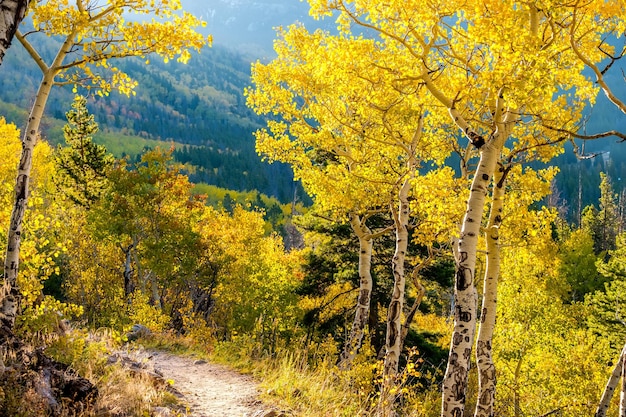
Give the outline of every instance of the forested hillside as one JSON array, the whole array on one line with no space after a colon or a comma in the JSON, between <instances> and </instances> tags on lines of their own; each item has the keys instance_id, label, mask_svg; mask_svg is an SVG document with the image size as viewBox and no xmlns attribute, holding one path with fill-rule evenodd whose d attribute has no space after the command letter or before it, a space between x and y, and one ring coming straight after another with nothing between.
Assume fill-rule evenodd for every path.
<instances>
[{"instance_id":1,"label":"forested hillside","mask_svg":"<svg viewBox=\"0 0 626 417\"><path fill-rule=\"evenodd\" d=\"M279 164L270 165L262 162L255 152L252 132L261 125L261 119L245 106L243 90L249 83L251 57L217 46L195 54L187 65L173 61L166 63L159 59L152 60L148 66L142 59L130 59L119 63L118 67L138 82L135 94L129 97L115 92L105 97L96 96L89 99L89 107L102 129L95 139L120 155L125 153L135 155L144 146L155 147L155 142L145 142L144 139L180 145L174 155L179 162L194 165L187 171L193 182L202 182L237 191L257 190L287 203L293 199L295 188L291 171L287 166ZM26 110L32 102L41 76L37 67L20 45L16 44L5 61L0 76L0 85L18 85L22 88L3 88L0 92L0 108L7 119L20 125L26 118ZM63 142L61 127L73 95L70 87L54 89L47 112L48 118L43 133L52 144ZM47 44L44 49L50 51L57 43L50 39L44 39ZM119 142L128 142L126 148L118 146Z\"/></svg>"}]
</instances>

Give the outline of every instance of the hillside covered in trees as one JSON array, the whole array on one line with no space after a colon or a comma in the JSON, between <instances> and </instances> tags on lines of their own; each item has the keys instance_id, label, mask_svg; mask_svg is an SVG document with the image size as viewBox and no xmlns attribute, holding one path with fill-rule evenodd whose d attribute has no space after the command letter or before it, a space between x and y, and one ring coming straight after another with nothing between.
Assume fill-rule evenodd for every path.
<instances>
[{"instance_id":1,"label":"hillside covered in trees","mask_svg":"<svg viewBox=\"0 0 626 417\"><path fill-rule=\"evenodd\" d=\"M331 17L338 30L311 30L299 23L277 29L274 58L254 62L248 74L241 56L218 48L206 55L210 43L200 19L179 10L179 1L47 0L28 4L28 16L0 63L0 75L8 79L0 112L1 222L6 251L0 302L0 414L15 416L139 416L186 412L163 381L119 359L119 350L144 346L197 352L254 374L267 388L263 399L292 416L422 416L427 417L626 416L626 330L622 305L626 295L626 218L623 180L626 112L620 75L626 7L623 1L575 3L484 0L481 5L452 0L438 2L310 1L312 17ZM250 154L276 164L267 179L268 194L295 201L291 173L310 197L311 204L282 204L244 181L261 182ZM228 171L229 186L217 188L219 177ZM127 18L131 14L156 16L154 20ZM282 195L277 176L289 181ZM5 69L24 64L20 72Z\"/></svg>"},{"instance_id":2,"label":"hillside covered in trees","mask_svg":"<svg viewBox=\"0 0 626 417\"><path fill-rule=\"evenodd\" d=\"M264 164L255 152L252 132L261 125L262 120L246 107L242 89L249 84L251 58L221 46L214 46L194 55L188 64L173 62L165 63L157 58L148 65L141 59L122 60L118 67L139 83L131 97L115 92L107 96L90 98L89 108L102 128L95 139L98 143L104 144L119 156L126 154L137 156L144 147L165 146L176 143L175 157L180 163L193 165L187 172L193 182L201 182L236 191L257 191L275 197L284 203L292 201L295 190L291 170L282 164ZM3 89L0 93L0 107L7 120L20 125L25 119L41 78L36 65L19 43L6 58L0 77L1 85L20 85L21 89ZM73 96L71 88L59 88L52 91L46 113L48 117L43 134L53 144L63 143L62 126L65 119L64 115ZM52 54L58 43L48 39L37 39L44 53ZM304 195L299 188L300 199Z\"/></svg>"}]
</instances>

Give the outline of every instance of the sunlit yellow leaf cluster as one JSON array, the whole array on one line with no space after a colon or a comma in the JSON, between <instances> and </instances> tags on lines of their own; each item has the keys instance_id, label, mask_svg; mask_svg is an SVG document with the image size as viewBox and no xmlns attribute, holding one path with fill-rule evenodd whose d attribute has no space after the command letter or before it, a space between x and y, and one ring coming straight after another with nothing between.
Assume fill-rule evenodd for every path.
<instances>
[{"instance_id":1,"label":"sunlit yellow leaf cluster","mask_svg":"<svg viewBox=\"0 0 626 417\"><path fill-rule=\"evenodd\" d=\"M22 307L26 313L23 320L28 326L35 320L44 321L55 311L62 313L73 314L78 312L75 307L60 303L42 296L43 283L52 276L59 274L59 257L68 251L60 241L51 241L52 231L64 228L59 216L61 209L58 203L52 196L55 190L51 179L54 169L51 147L44 141L36 146L33 160L32 181L30 190L31 196L25 216L25 225L22 232L21 266L18 281L23 298ZM0 234L6 239L13 200L13 185L15 181L17 163L19 159L20 147L19 131L13 124L8 124L0 117L0 148L3 154L0 159L5 166L1 170L4 186L0 191L0 201L4 202L0 211ZM58 320L60 316L53 315Z\"/></svg>"},{"instance_id":2,"label":"sunlit yellow leaf cluster","mask_svg":"<svg viewBox=\"0 0 626 417\"><path fill-rule=\"evenodd\" d=\"M416 243L423 245L428 245L434 242L446 243L459 234L460 220L465 210L465 206L468 195L467 189L468 185L467 180L459 179L451 168L446 167L441 169L432 171L415 179L413 189L413 198L411 202L411 208L415 215L416 227L412 236Z\"/></svg>"},{"instance_id":3,"label":"sunlit yellow leaf cluster","mask_svg":"<svg viewBox=\"0 0 626 417\"><path fill-rule=\"evenodd\" d=\"M112 59L133 56L144 58L153 53L160 55L166 62L174 58L180 62L187 62L191 56L190 50L199 50L204 46L211 45L211 37L206 38L196 31L199 27L204 27L206 23L188 13L180 10L180 1L101 0L93 1L79 0L72 2L65 0L51 0L35 3L29 8L35 28L49 36L62 36L65 42L49 69L62 82L93 89L100 95L107 95L113 88L128 95L137 83L109 63Z\"/></svg>"},{"instance_id":4,"label":"sunlit yellow leaf cluster","mask_svg":"<svg viewBox=\"0 0 626 417\"><path fill-rule=\"evenodd\" d=\"M257 325L266 330L275 328L280 329L287 329L299 315L298 309L289 300L295 301L294 288L302 279L300 269L301 261L299 252L285 253L281 238L275 235L265 236L264 222L259 213L246 211L238 206L231 217L226 213L219 213L209 209L202 217L198 225L203 237L217 245L217 254L224 263L224 269L220 274L220 281L215 291L217 303L214 320L226 325L221 331L250 331Z\"/></svg>"}]
</instances>

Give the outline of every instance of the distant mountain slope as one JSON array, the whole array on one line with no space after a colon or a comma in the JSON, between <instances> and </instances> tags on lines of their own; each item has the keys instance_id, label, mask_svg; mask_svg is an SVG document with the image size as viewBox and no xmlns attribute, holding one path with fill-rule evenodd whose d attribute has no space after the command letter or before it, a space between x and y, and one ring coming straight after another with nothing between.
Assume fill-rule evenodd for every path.
<instances>
[{"instance_id":1,"label":"distant mountain slope","mask_svg":"<svg viewBox=\"0 0 626 417\"><path fill-rule=\"evenodd\" d=\"M120 60L115 64L139 82L135 96L127 97L113 92L109 97L97 97L90 99L89 108L100 125L102 133L96 140L104 141L116 134L190 145L175 153L182 163L190 162L196 165L189 173L192 180L241 191L255 189L286 202L293 198L294 186L290 169L287 165L263 163L255 151L253 132L263 124L262 120L246 107L242 91L250 82L250 57L216 45L194 55L188 65L172 62L166 64L156 58L148 65L138 59ZM26 112L33 100L41 75L38 69L20 45L16 44L7 55L0 70L0 113L20 127L26 121ZM42 133L53 143L63 143L61 128L73 96L69 87L54 88L46 110L49 118ZM54 41L46 38L44 48L52 53Z\"/></svg>"},{"instance_id":2,"label":"distant mountain slope","mask_svg":"<svg viewBox=\"0 0 626 417\"><path fill-rule=\"evenodd\" d=\"M207 33L213 34L215 45L222 45L251 55L257 58L266 58L274 55L272 45L275 35L275 27L281 26L285 27L296 22L304 23L308 28L324 28L330 30L335 30L334 19L314 20L309 14L309 5L307 1L293 0L182 0L183 8L208 22Z\"/></svg>"}]
</instances>

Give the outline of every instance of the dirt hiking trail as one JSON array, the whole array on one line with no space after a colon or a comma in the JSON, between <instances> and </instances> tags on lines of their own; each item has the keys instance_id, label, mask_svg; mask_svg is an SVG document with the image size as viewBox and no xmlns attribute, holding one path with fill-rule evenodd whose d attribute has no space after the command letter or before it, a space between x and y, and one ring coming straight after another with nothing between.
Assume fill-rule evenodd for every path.
<instances>
[{"instance_id":1,"label":"dirt hiking trail","mask_svg":"<svg viewBox=\"0 0 626 417\"><path fill-rule=\"evenodd\" d=\"M188 416L197 417L262 417L285 416L265 405L258 399L259 391L258 384L249 376L240 374L221 365L160 351L147 350L142 352L134 352L134 356L146 364L164 379L170 383L176 393L180 394L182 401L188 405ZM169 416L169 410L158 410L153 416Z\"/></svg>"}]
</instances>

